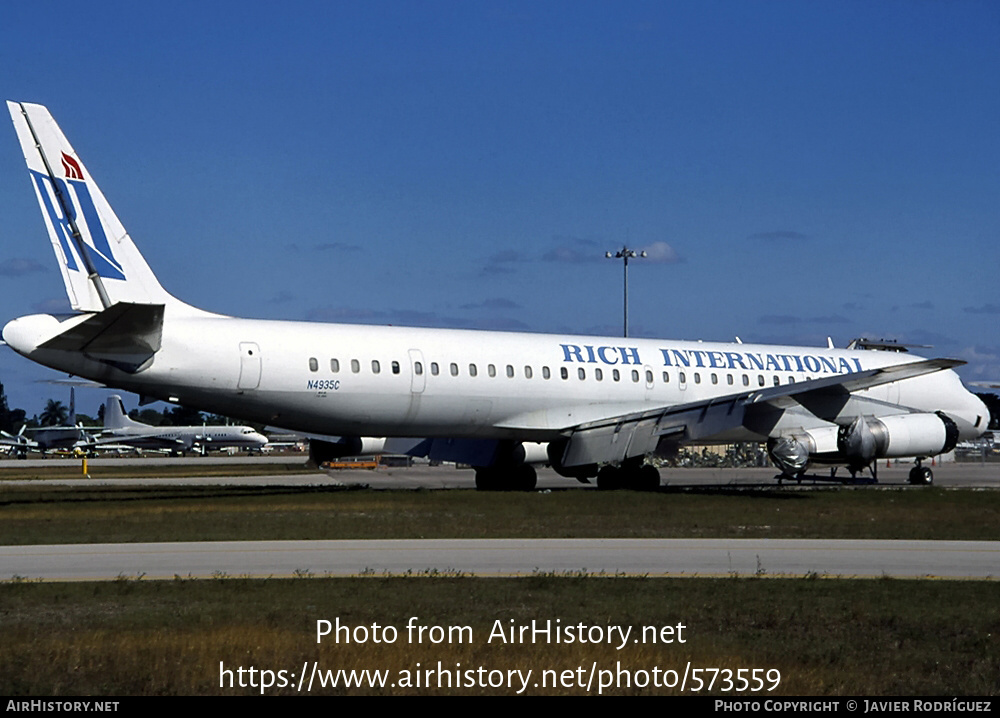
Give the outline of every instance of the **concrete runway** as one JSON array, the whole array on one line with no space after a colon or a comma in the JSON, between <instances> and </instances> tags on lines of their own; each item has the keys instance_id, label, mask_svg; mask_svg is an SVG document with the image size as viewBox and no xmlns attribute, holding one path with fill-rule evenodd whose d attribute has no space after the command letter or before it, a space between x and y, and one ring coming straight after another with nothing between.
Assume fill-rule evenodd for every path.
<instances>
[{"instance_id":1,"label":"concrete runway","mask_svg":"<svg viewBox=\"0 0 1000 718\"><path fill-rule=\"evenodd\" d=\"M351 576L417 573L472 574L479 576L529 576L535 573L669 576L674 577L779 576L803 577L810 574L843 578L922 578L977 579L1000 578L1000 542L759 539L439 539L435 540L200 542L30 546L0 546L0 579L21 578L66 581L129 578L155 579L228 577Z\"/></svg>"}]
</instances>

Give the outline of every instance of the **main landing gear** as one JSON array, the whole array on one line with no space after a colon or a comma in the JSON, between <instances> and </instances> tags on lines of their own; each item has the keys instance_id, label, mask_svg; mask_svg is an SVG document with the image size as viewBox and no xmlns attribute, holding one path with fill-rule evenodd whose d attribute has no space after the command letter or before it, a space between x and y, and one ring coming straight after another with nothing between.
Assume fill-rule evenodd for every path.
<instances>
[{"instance_id":1,"label":"main landing gear","mask_svg":"<svg viewBox=\"0 0 1000 718\"><path fill-rule=\"evenodd\" d=\"M601 490L629 489L640 491L656 491L660 485L660 478L658 470L654 467L639 460L622 462L619 466L605 465L599 471L597 477L597 487Z\"/></svg>"},{"instance_id":2,"label":"main landing gear","mask_svg":"<svg viewBox=\"0 0 1000 718\"><path fill-rule=\"evenodd\" d=\"M535 468L529 464L522 464L514 466L498 467L476 467L475 480L477 490L484 491L534 491L537 481L537 476Z\"/></svg>"}]
</instances>

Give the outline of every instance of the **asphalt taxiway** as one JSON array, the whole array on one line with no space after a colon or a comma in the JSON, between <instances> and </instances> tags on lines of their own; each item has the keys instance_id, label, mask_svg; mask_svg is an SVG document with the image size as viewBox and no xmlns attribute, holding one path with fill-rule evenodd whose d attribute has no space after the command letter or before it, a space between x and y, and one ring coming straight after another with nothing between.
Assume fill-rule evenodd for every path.
<instances>
[{"instance_id":1,"label":"asphalt taxiway","mask_svg":"<svg viewBox=\"0 0 1000 718\"><path fill-rule=\"evenodd\" d=\"M171 579L175 578L406 575L530 576L535 574L680 577L771 576L861 578L923 578L978 579L1000 578L1000 542L764 539L409 539L405 540L269 541L60 545L0 547L0 577L55 580Z\"/></svg>"}]
</instances>

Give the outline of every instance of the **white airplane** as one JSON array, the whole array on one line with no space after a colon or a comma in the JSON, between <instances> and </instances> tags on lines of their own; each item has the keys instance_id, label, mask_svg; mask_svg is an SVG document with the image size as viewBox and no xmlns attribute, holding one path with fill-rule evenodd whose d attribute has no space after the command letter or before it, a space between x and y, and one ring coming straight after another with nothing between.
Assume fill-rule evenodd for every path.
<instances>
[{"instance_id":1,"label":"white airplane","mask_svg":"<svg viewBox=\"0 0 1000 718\"><path fill-rule=\"evenodd\" d=\"M186 452L196 446L203 449L220 449L233 447L260 450L269 440L250 426L220 425L188 426L153 426L133 420L126 413L120 395L109 395L106 400L103 421L104 429L100 437L102 442L130 446L135 448L166 449L174 453Z\"/></svg>"},{"instance_id":2,"label":"white airplane","mask_svg":"<svg viewBox=\"0 0 1000 718\"><path fill-rule=\"evenodd\" d=\"M409 442L411 452L473 465L478 487L531 488L536 480L524 447L532 442L548 442L548 459L559 474L584 480L597 476L599 486L658 487L658 471L643 461L649 455L668 454L684 443L767 442L770 455L785 476L800 477L810 462L837 462L857 472L884 457L917 457L911 480L930 482L931 474L918 460L950 450L958 441L982 435L990 418L984 404L966 389L952 369L964 362L867 349L818 348L255 320L224 316L197 309L173 297L160 284L46 107L9 101L8 105L75 315L38 314L15 319L4 327L2 337L18 353L45 366L143 395L308 433L341 436L427 437ZM328 442L312 441L310 455L318 464L337 452Z\"/></svg>"}]
</instances>

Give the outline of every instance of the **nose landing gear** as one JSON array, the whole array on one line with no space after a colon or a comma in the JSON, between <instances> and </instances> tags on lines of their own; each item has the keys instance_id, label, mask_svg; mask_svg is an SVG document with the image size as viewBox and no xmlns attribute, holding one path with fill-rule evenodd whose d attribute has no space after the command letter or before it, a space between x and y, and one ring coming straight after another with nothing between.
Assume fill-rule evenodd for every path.
<instances>
[{"instance_id":1,"label":"nose landing gear","mask_svg":"<svg viewBox=\"0 0 1000 718\"><path fill-rule=\"evenodd\" d=\"M919 485L933 485L933 471L928 467L922 466L922 459L918 458L914 467L909 472L908 480L910 484Z\"/></svg>"}]
</instances>

